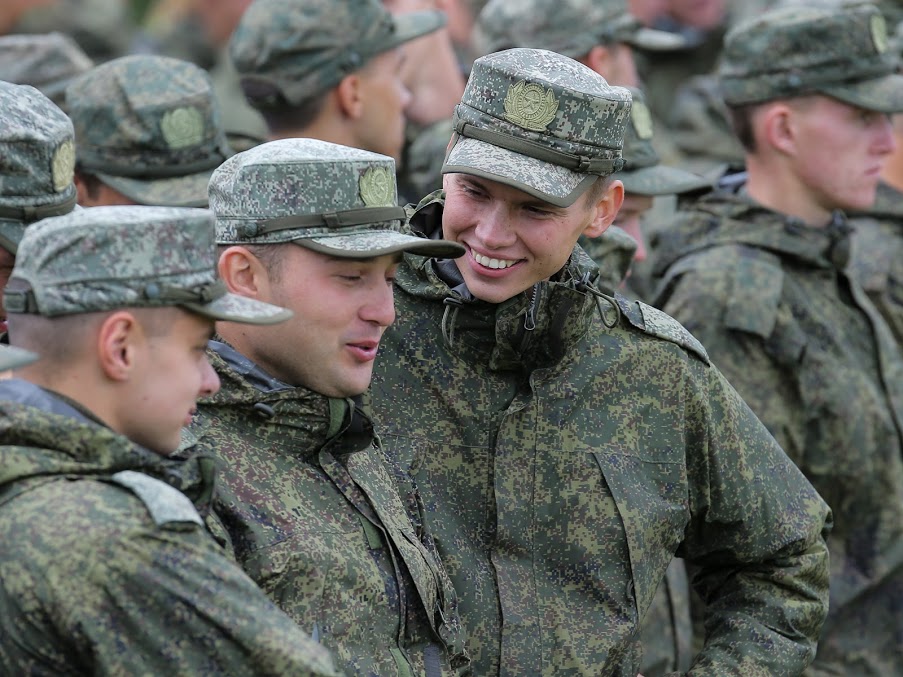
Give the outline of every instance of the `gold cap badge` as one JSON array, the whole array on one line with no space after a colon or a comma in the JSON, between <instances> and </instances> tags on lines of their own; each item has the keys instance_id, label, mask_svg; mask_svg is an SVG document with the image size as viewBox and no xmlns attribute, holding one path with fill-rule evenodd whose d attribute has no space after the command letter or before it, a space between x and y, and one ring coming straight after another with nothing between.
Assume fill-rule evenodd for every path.
<instances>
[{"instance_id":1,"label":"gold cap badge","mask_svg":"<svg viewBox=\"0 0 903 677\"><path fill-rule=\"evenodd\" d=\"M362 175L359 182L359 190L361 198L366 206L370 207L381 206L395 206L395 184L394 177L390 169L386 167L370 167Z\"/></svg>"},{"instance_id":2,"label":"gold cap badge","mask_svg":"<svg viewBox=\"0 0 903 677\"><path fill-rule=\"evenodd\" d=\"M161 130L165 141L171 149L176 149L198 145L204 140L204 121L202 112L194 107L181 107L166 113L161 120Z\"/></svg>"},{"instance_id":3,"label":"gold cap badge","mask_svg":"<svg viewBox=\"0 0 903 677\"><path fill-rule=\"evenodd\" d=\"M871 37L876 49L877 53L882 54L888 49L888 39L886 22L882 15L876 14L871 17L870 26Z\"/></svg>"},{"instance_id":4,"label":"gold cap badge","mask_svg":"<svg viewBox=\"0 0 903 677\"><path fill-rule=\"evenodd\" d=\"M61 192L67 189L73 182L75 162L75 147L72 139L67 139L55 150L51 163L51 170L53 186L56 192Z\"/></svg>"},{"instance_id":5,"label":"gold cap badge","mask_svg":"<svg viewBox=\"0 0 903 677\"><path fill-rule=\"evenodd\" d=\"M543 131L554 118L558 108L559 103L551 89L547 89L537 84L521 81L510 86L504 102L505 118L509 121L525 129L532 131Z\"/></svg>"},{"instance_id":6,"label":"gold cap badge","mask_svg":"<svg viewBox=\"0 0 903 677\"><path fill-rule=\"evenodd\" d=\"M645 103L640 101L634 100L631 107L631 117L633 126L638 138L642 140L650 140L653 136L653 125L651 113Z\"/></svg>"}]
</instances>

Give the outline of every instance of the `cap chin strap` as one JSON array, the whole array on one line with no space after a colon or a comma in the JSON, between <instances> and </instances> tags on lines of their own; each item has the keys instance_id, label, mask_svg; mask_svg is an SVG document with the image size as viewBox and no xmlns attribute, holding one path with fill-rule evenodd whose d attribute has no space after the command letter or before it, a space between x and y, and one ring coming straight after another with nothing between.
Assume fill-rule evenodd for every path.
<instances>
[{"instance_id":1,"label":"cap chin strap","mask_svg":"<svg viewBox=\"0 0 903 677\"><path fill-rule=\"evenodd\" d=\"M405 221L406 213L403 207L393 206L384 207L369 207L318 214L304 215L296 215L264 220L258 222L242 224L239 229L242 237L249 238L280 231L318 227L326 227L332 229L361 225L381 223L389 221Z\"/></svg>"},{"instance_id":2,"label":"cap chin strap","mask_svg":"<svg viewBox=\"0 0 903 677\"><path fill-rule=\"evenodd\" d=\"M622 158L609 159L597 158L556 150L539 143L503 132L478 127L459 118L456 113L454 120L456 133L461 136L481 141L545 162L566 168L577 173L603 175L607 175L621 169L624 162Z\"/></svg>"}]
</instances>

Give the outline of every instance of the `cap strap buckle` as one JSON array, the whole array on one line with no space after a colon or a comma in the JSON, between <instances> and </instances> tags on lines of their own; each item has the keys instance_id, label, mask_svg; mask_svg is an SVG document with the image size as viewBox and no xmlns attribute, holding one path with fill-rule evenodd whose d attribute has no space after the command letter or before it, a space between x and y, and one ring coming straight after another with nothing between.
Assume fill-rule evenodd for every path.
<instances>
[{"instance_id":1,"label":"cap strap buckle","mask_svg":"<svg viewBox=\"0 0 903 677\"><path fill-rule=\"evenodd\" d=\"M371 207L308 215L296 215L265 220L258 223L256 235L288 230L325 226L332 229L397 220L405 220L406 213L403 207L389 206L385 207Z\"/></svg>"},{"instance_id":2,"label":"cap strap buckle","mask_svg":"<svg viewBox=\"0 0 903 677\"><path fill-rule=\"evenodd\" d=\"M10 218L25 222L30 223L49 217L67 214L75 207L77 199L77 194L73 191L71 196L61 202L46 205L28 206L0 206L0 218Z\"/></svg>"},{"instance_id":3,"label":"cap strap buckle","mask_svg":"<svg viewBox=\"0 0 903 677\"><path fill-rule=\"evenodd\" d=\"M212 282L199 285L192 288L185 288L158 284L154 282L147 284L144 289L144 296L150 300L161 302L169 302L174 304L187 303L208 304L226 295L227 291L225 284L221 279Z\"/></svg>"}]
</instances>

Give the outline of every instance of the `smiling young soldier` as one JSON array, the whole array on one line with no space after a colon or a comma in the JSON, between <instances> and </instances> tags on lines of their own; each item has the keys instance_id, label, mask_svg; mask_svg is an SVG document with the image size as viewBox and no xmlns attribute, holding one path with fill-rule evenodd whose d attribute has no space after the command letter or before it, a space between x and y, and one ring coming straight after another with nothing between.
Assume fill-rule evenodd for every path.
<instances>
[{"instance_id":1,"label":"smiling young soldier","mask_svg":"<svg viewBox=\"0 0 903 677\"><path fill-rule=\"evenodd\" d=\"M903 110L903 80L888 49L884 19L874 6L860 5L839 10L796 7L773 11L734 29L727 38L718 78L738 136L746 149L746 173L726 175L715 189L687 206L660 239L655 261L663 277L655 303L697 331L729 379L834 510L835 526L828 540L832 564L830 609L812 669L814 674L888 675L899 672L903 653L903 360L900 347L872 302L849 274L850 228L842 211L871 207L883 164L895 147L889 113Z\"/></svg>"},{"instance_id":2,"label":"smiling young soldier","mask_svg":"<svg viewBox=\"0 0 903 677\"><path fill-rule=\"evenodd\" d=\"M234 293L293 309L295 318L280 326L248 328L225 322L218 326L219 337L211 343L211 360L224 385L220 393L203 401L184 451L216 453L223 461L223 484L215 506L229 531L237 560L268 594L309 633L333 651L341 668L352 675L451 675L467 667L456 609L457 600L425 530L418 495L409 487L400 496L394 475L375 441L372 425L357 400L368 387L381 336L394 317L392 282L402 251L450 257L463 253L459 245L415 237L399 232L405 211L396 205L394 163L390 157L312 139L288 139L267 143L233 157L215 172L210 185L211 207L216 212L220 276Z\"/></svg>"},{"instance_id":3,"label":"smiling young soldier","mask_svg":"<svg viewBox=\"0 0 903 677\"><path fill-rule=\"evenodd\" d=\"M709 603L707 643L695 662L696 675L796 674L811 660L827 602L827 556L822 531L830 511L708 359L701 345L676 322L646 305L604 295L594 286L599 271L576 244L579 234L596 235L612 224L622 200L623 186L609 175L618 169L631 95L574 60L543 50L513 49L477 59L456 115L456 134L446 159L445 192L426 197L409 221L416 233L463 244L467 253L455 262L406 255L396 279L397 320L384 334L371 392L381 440L389 455L414 474L427 510L427 521L457 590L476 674L637 674L642 655L634 635L675 552L698 566L697 587Z\"/></svg>"},{"instance_id":4,"label":"smiling young soldier","mask_svg":"<svg viewBox=\"0 0 903 677\"><path fill-rule=\"evenodd\" d=\"M170 458L200 396L214 394L220 385L204 353L215 319L267 324L287 318L286 310L229 295L216 280L212 216L207 210L136 207L105 207L79 210L29 226L20 244L16 266L5 292L12 343L40 354L42 358L16 372L22 378L0 381L0 646L0 674L335 675L330 659L225 556L200 517L213 491L210 462L184 463Z\"/></svg>"}]
</instances>

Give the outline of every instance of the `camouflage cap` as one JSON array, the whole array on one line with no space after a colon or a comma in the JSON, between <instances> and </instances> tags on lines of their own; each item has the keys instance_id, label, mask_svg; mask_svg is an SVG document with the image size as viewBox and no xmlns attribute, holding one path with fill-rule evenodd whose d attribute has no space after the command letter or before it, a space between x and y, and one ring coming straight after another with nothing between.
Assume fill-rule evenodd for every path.
<instances>
[{"instance_id":1,"label":"camouflage cap","mask_svg":"<svg viewBox=\"0 0 903 677\"><path fill-rule=\"evenodd\" d=\"M789 7L777 9L739 25L727 34L718 73L725 102L732 106L760 103L776 99L819 93L865 109L887 113L903 111L903 76L897 75L895 54L889 49L886 22L878 9L870 5L856 5L842 10L805 7Z\"/></svg>"},{"instance_id":2,"label":"camouflage cap","mask_svg":"<svg viewBox=\"0 0 903 677\"><path fill-rule=\"evenodd\" d=\"M599 176L606 176L622 168L621 153L625 128L629 118L631 99L628 89L611 86L597 73L568 57L544 50L530 49L513 49L487 55L475 61L461 101L455 109L454 122L455 132L442 169L442 173L468 173L509 185L557 206L568 206L574 203Z\"/></svg>"},{"instance_id":3,"label":"camouflage cap","mask_svg":"<svg viewBox=\"0 0 903 677\"><path fill-rule=\"evenodd\" d=\"M75 158L74 131L70 119L49 99L31 86L0 82L0 203L0 246L14 255L28 224L46 217L71 212L76 203L76 191L73 181Z\"/></svg>"},{"instance_id":4,"label":"camouflage cap","mask_svg":"<svg viewBox=\"0 0 903 677\"><path fill-rule=\"evenodd\" d=\"M348 74L361 68L368 60L405 42L433 31L445 25L444 13L433 11L416 12L394 15L387 11L380 0L256 0L245 12L230 41L230 56L243 81L263 82L275 86L290 104L297 104L329 90L340 82Z\"/></svg>"},{"instance_id":5,"label":"camouflage cap","mask_svg":"<svg viewBox=\"0 0 903 677\"><path fill-rule=\"evenodd\" d=\"M254 324L272 324L287 319L292 313L282 308L228 293L223 283L216 276L216 256L212 213L205 209L135 206L109 206L80 209L66 215L46 219L28 229L21 243L15 267L4 293L4 305L8 313L23 313L53 316L110 310L129 307L161 307L178 306L209 318Z\"/></svg>"},{"instance_id":6,"label":"camouflage cap","mask_svg":"<svg viewBox=\"0 0 903 677\"><path fill-rule=\"evenodd\" d=\"M490 0L478 15L474 31L474 41L482 54L518 47L546 49L575 58L583 57L595 46L622 43L655 51L680 49L686 45L686 40L677 34L646 28L629 11L627 0Z\"/></svg>"},{"instance_id":7,"label":"camouflage cap","mask_svg":"<svg viewBox=\"0 0 903 677\"><path fill-rule=\"evenodd\" d=\"M17 34L0 36L0 79L9 82L32 85L38 89L59 106L64 107L65 89L72 79L90 70L94 63L71 37L58 31L44 34Z\"/></svg>"},{"instance_id":8,"label":"camouflage cap","mask_svg":"<svg viewBox=\"0 0 903 677\"><path fill-rule=\"evenodd\" d=\"M19 368L25 366L38 360L39 356L32 352L16 347L5 344L0 344L0 372Z\"/></svg>"},{"instance_id":9,"label":"camouflage cap","mask_svg":"<svg viewBox=\"0 0 903 677\"><path fill-rule=\"evenodd\" d=\"M625 192L645 196L680 194L711 187L711 182L695 174L673 167L662 165L652 142L654 134L652 116L645 102L645 97L641 90L634 88L628 88L632 95L631 120L626 129L623 148L624 168L614 176L622 181Z\"/></svg>"},{"instance_id":10,"label":"camouflage cap","mask_svg":"<svg viewBox=\"0 0 903 677\"><path fill-rule=\"evenodd\" d=\"M391 157L309 138L295 138L269 142L234 156L214 172L209 189L210 205L216 216L217 243L222 244L265 243L293 243L339 258L366 258L404 251L422 255L449 258L460 256L464 251L460 245L443 240L431 240L400 232L406 211L397 205L395 167Z\"/></svg>"},{"instance_id":11,"label":"camouflage cap","mask_svg":"<svg viewBox=\"0 0 903 677\"><path fill-rule=\"evenodd\" d=\"M206 206L206 186L213 169L231 155L210 79L204 70L186 61L155 55L132 55L101 64L74 81L66 90L67 105L76 131L78 169L92 174L136 203L163 206Z\"/></svg>"}]
</instances>

